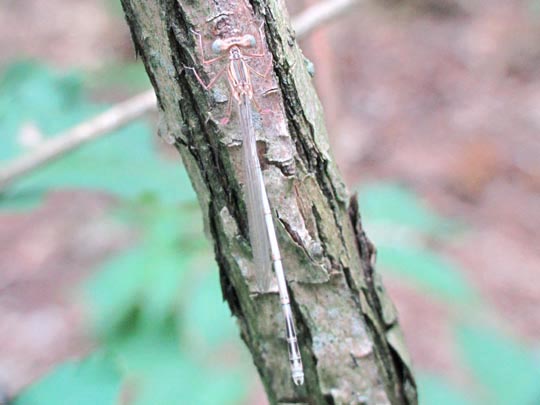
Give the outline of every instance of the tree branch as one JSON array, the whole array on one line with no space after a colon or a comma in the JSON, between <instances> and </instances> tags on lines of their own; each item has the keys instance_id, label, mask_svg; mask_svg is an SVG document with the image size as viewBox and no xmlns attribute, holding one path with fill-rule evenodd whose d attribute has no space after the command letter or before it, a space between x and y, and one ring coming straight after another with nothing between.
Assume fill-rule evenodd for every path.
<instances>
[{"instance_id":1,"label":"tree branch","mask_svg":"<svg viewBox=\"0 0 540 405\"><path fill-rule=\"evenodd\" d=\"M293 25L298 37L306 36L315 29L342 15L353 7L365 2L365 0L328 0L310 7L294 18Z\"/></svg>"},{"instance_id":2,"label":"tree branch","mask_svg":"<svg viewBox=\"0 0 540 405\"><path fill-rule=\"evenodd\" d=\"M350 404L416 404L416 390L395 311L373 267L373 249L363 231L355 199L349 207L348 194L331 154L321 108L281 0L252 0L252 5L246 8L243 1L224 0L181 2L174 0L122 1L133 41L155 89L167 138L173 139L199 198L207 231L213 242L224 297L237 320L242 336L252 355L271 403ZM273 69L266 79L254 78L255 97L263 110L273 111L271 117L261 115L255 122L265 183L276 224L305 370L305 384L301 387L294 386L290 377L283 321L277 290L259 291L252 276L255 270L249 248L238 123L234 115L227 127L218 123L226 113L228 88L226 82L218 82L213 91L205 91L187 67L195 67L206 84L220 69L216 66L203 65L193 30L201 33L205 50L215 39L247 34L253 34L260 44L259 52L272 54ZM253 58L249 62L254 70L264 72L268 58ZM257 33L262 21L265 35Z\"/></svg>"},{"instance_id":3,"label":"tree branch","mask_svg":"<svg viewBox=\"0 0 540 405\"><path fill-rule=\"evenodd\" d=\"M395 311L373 266L374 251L363 231L356 201L349 205L348 193L331 155L321 107L281 0L252 0L250 7L242 6L248 2L224 0L181 2L173 0L122 1L133 41L155 89L167 138L174 140L198 196L209 236L213 242L224 297L238 321L241 335L252 355L271 403L350 404L417 404L416 390ZM271 53L273 66L270 76L263 79L254 78L254 95L263 110L273 111L271 117L262 114L255 122L265 183L276 224L305 370L305 385L295 387L290 377L283 321L277 290L259 291L252 276L254 271L250 250L244 198L241 144L237 120L234 115L227 127L218 123L226 113L228 89L226 82L218 82L213 91L205 91L187 67L195 67L206 84L220 69L216 66L202 65L193 30L201 33L205 50L217 38L251 34L257 38L261 53ZM249 62L254 70L264 72L268 58L253 58ZM262 21L264 30L263 38L257 33Z\"/></svg>"}]
</instances>

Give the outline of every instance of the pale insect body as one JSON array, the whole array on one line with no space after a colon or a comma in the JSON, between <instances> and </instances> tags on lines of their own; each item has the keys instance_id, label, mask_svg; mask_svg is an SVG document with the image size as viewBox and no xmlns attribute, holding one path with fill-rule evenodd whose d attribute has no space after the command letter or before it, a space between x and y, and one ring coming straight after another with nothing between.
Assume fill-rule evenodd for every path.
<instances>
[{"instance_id":1,"label":"pale insect body","mask_svg":"<svg viewBox=\"0 0 540 405\"><path fill-rule=\"evenodd\" d=\"M268 75L269 70L263 74L259 73L245 62L250 58L263 57L265 54L256 54L242 53L242 49L253 48L257 45L254 36L250 34L215 40L212 45L213 53L222 54L228 52L229 63L217 73L215 77L207 84L202 81L195 70L191 68L197 79L206 90L210 89L226 70L232 96L237 102L243 137L242 147L244 156L243 162L245 177L246 199L249 233L256 270L255 277L260 291L268 291L270 282L272 264L275 272L282 309L286 325L286 335L292 379L297 386L303 384L304 378L303 368L286 281L283 268L273 220L261 170L257 151L251 106L251 101L259 111L260 109L253 96L253 86L251 80L250 71L263 78ZM204 60L201 34L195 33L198 37L204 64L210 64L226 57L226 54L209 60ZM228 105L226 118L221 120L225 124L229 119L231 111L231 98Z\"/></svg>"},{"instance_id":2,"label":"pale insect body","mask_svg":"<svg viewBox=\"0 0 540 405\"><path fill-rule=\"evenodd\" d=\"M244 94L251 100L253 100L253 88L248 70L249 68L240 50L240 47L249 48L255 47L256 43L254 36L248 34L240 37L234 37L223 39L218 39L213 42L212 49L215 53L220 54L229 50L229 58L230 64L228 67L228 81L231 89L231 93L239 104L241 101L241 95Z\"/></svg>"}]
</instances>

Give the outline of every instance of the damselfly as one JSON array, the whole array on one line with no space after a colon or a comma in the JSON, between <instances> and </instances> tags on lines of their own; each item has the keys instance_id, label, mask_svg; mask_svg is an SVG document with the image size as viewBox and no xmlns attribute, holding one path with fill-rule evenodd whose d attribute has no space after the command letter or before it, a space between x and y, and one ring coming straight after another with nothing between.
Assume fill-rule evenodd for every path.
<instances>
[{"instance_id":1,"label":"damselfly","mask_svg":"<svg viewBox=\"0 0 540 405\"><path fill-rule=\"evenodd\" d=\"M273 220L260 165L257 151L251 104L260 109L253 96L253 87L250 74L251 72L263 78L267 76L268 72L263 74L258 72L247 63L251 58L264 58L265 53L250 53L245 50L256 47L256 38L250 34L214 40L211 50L220 55L212 59L205 60L202 39L200 33L194 32L198 39L204 65L211 64L228 56L228 64L223 67L209 83L205 84L194 69L190 68L199 82L206 90L210 89L226 71L227 77L232 96L237 103L242 131L243 165L244 169L249 233L256 270L255 275L259 289L264 291L268 289L271 277L271 264L274 268L282 309L286 324L286 334L292 378L296 385L303 384L304 376L303 367L283 268ZM227 110L227 115L221 122L226 123L230 118L232 100L230 98Z\"/></svg>"}]
</instances>

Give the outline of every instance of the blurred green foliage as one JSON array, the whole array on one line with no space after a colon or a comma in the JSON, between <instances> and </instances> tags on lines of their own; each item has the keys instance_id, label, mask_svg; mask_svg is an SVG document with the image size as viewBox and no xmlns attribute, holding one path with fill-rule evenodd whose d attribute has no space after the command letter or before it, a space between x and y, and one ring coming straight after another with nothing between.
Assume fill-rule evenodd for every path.
<instances>
[{"instance_id":1,"label":"blurred green foliage","mask_svg":"<svg viewBox=\"0 0 540 405\"><path fill-rule=\"evenodd\" d=\"M531 13L537 19L540 14L540 0L529 0L527 5Z\"/></svg>"},{"instance_id":2,"label":"blurred green foliage","mask_svg":"<svg viewBox=\"0 0 540 405\"><path fill-rule=\"evenodd\" d=\"M129 125L112 136L106 136L75 151L24 178L9 190L11 194L17 195L19 190L36 204L44 191L54 188L86 188L106 191L123 198L135 198L145 193L158 196L161 201L169 203L193 200L194 196L187 176L178 163L162 159L156 152L149 124L143 121ZM42 66L29 62L21 62L9 67L0 82L0 133L5 134L0 151L0 162L24 153L25 149L17 136L23 126L30 123L37 127L46 139L105 110L108 106L90 103L83 94L83 84L81 76L73 73L66 76L53 72ZM11 199L5 199L4 203L11 203Z\"/></svg>"},{"instance_id":3,"label":"blurred green foliage","mask_svg":"<svg viewBox=\"0 0 540 405\"><path fill-rule=\"evenodd\" d=\"M107 92L112 89L116 91L120 90L132 93L145 90L150 87L151 84L143 64L135 61L120 64L116 63L111 63L102 67L97 70L86 73L84 77L85 86L95 92ZM113 3L120 3L116 1Z\"/></svg>"},{"instance_id":4,"label":"blurred green foliage","mask_svg":"<svg viewBox=\"0 0 540 405\"><path fill-rule=\"evenodd\" d=\"M251 362L241 343L229 310L222 301L217 272L210 246L203 236L201 215L187 176L178 163L165 160L156 149L156 140L147 122L139 121L118 132L86 146L24 179L0 198L0 205L6 209L29 209L40 204L42 195L52 188L82 188L107 192L116 197L117 204L110 214L112 220L122 223L138 235L137 243L101 264L80 289L92 315L92 330L102 347L84 359L59 365L46 376L23 391L15 401L15 405L102 404L132 403L137 404L236 404L244 402L255 377ZM365 227L379 249L379 268L383 273L400 279L452 308L456 350L464 367L471 376L469 384L458 383L424 370L418 372L421 403L425 405L494 404L534 404L540 402L538 363L531 351L514 339L478 320L485 308L480 297L457 264L435 251L436 244L465 230L428 210L416 195L402 187L391 184L373 184L360 190L360 204ZM34 63L24 62L8 67L0 82L0 131L2 138L0 161L26 153L16 136L25 124L33 123L47 138L99 112L108 106L90 102L86 94L84 76L76 73L60 74ZM117 73L111 72L112 84Z\"/></svg>"},{"instance_id":5,"label":"blurred green foliage","mask_svg":"<svg viewBox=\"0 0 540 405\"><path fill-rule=\"evenodd\" d=\"M460 356L458 362L462 363L470 381L466 386L460 386L445 377L431 374L426 370L417 370L420 403L424 405L458 405L479 404L502 405L512 404L529 405L540 403L540 360L533 350L482 321L483 317L489 310L457 264L452 262L434 249L440 242L459 235L464 230L462 226L440 217L427 208L415 194L396 184L371 184L362 188L359 193L360 208L367 234L372 238L378 250L378 270L391 277L396 277L421 291L448 308L453 315L452 326L456 334L455 345Z\"/></svg>"},{"instance_id":6,"label":"blurred green foliage","mask_svg":"<svg viewBox=\"0 0 540 405\"><path fill-rule=\"evenodd\" d=\"M404 279L409 279L428 294L444 299L451 303L459 302L461 304L473 298L473 293L470 286L455 266L443 257L432 251L426 248L421 248L414 246L398 245L385 245L381 244L378 248L379 265L391 272L397 277Z\"/></svg>"},{"instance_id":7,"label":"blurred green foliage","mask_svg":"<svg viewBox=\"0 0 540 405\"><path fill-rule=\"evenodd\" d=\"M41 204L42 195L53 188L81 188L110 193L118 202L109 215L138 235L137 243L104 262L81 287L82 296L92 315L92 329L101 346L98 352L79 362L60 365L48 375L22 392L16 400L16 405L39 404L117 404L121 398L135 404L237 404L243 401L254 382L255 373L227 307L222 300L217 271L210 245L202 233L202 217L188 178L179 162L165 160L156 148L157 140L147 122L140 120L123 129L85 146L18 182L0 201L4 209L30 209ZM88 101L81 74L60 74L38 64L23 62L11 66L5 71L0 86L0 133L10 135L1 139L0 160L6 160L26 152L16 136L25 124L33 123L47 138L98 113L107 107Z\"/></svg>"},{"instance_id":8,"label":"blurred green foliage","mask_svg":"<svg viewBox=\"0 0 540 405\"><path fill-rule=\"evenodd\" d=\"M464 359L470 369L474 379L481 383L484 389L481 393L482 403L497 404L540 404L540 388L538 383L540 379L540 359L515 340L505 335L497 329L474 326L464 326L457 329L457 340Z\"/></svg>"},{"instance_id":9,"label":"blurred green foliage","mask_svg":"<svg viewBox=\"0 0 540 405\"><path fill-rule=\"evenodd\" d=\"M378 265L388 273L414 284L426 293L445 300L450 304L469 304L477 298L473 289L454 263L434 251L431 241L436 242L446 236L460 232L460 227L440 217L424 207L417 196L402 187L390 184L374 184L365 186L360 193L361 212L368 235L373 238L378 250Z\"/></svg>"},{"instance_id":10,"label":"blurred green foliage","mask_svg":"<svg viewBox=\"0 0 540 405\"><path fill-rule=\"evenodd\" d=\"M476 403L471 400L470 396L465 393L461 390L447 381L445 378L424 372L420 372L416 374L416 381L419 388L419 392L420 404L424 405L472 405Z\"/></svg>"},{"instance_id":11,"label":"blurred green foliage","mask_svg":"<svg viewBox=\"0 0 540 405\"><path fill-rule=\"evenodd\" d=\"M116 400L120 388L121 376L117 365L106 355L102 353L96 353L79 362L68 362L59 366L44 380L33 385L14 401L14 405L30 405L53 404L63 405L72 404L84 405L111 404Z\"/></svg>"}]
</instances>

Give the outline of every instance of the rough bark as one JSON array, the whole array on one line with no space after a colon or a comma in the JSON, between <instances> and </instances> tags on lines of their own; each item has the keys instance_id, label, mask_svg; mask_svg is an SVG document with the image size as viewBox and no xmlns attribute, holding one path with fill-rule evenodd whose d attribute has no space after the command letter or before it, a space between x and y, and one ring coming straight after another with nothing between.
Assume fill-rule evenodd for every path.
<instances>
[{"instance_id":1,"label":"rough bark","mask_svg":"<svg viewBox=\"0 0 540 405\"><path fill-rule=\"evenodd\" d=\"M122 0L136 50L144 63L157 95L162 121L160 135L178 149L198 196L205 220L205 228L214 245L216 259L219 265L223 294L238 322L242 337L251 352L271 403L348 404L416 404L416 390L395 310L374 270L374 249L363 232L356 200L351 200L331 156L320 104L312 86L304 58L297 45L283 1L253 1L248 7L243 0L230 1ZM260 157L271 206L275 215L279 242L284 262L306 375L304 386L294 387L290 377L283 322L277 290L258 292L253 277L242 181L240 139L235 111L226 127L218 123L224 115L229 94L225 79L211 91L206 92L184 66L195 67L207 82L224 65L202 66L195 35L190 30L201 32L207 56L213 38L249 33L257 37L263 49L273 56L273 69L268 78L255 81L255 96L263 110L272 110L271 114L260 114L256 124ZM262 71L269 58L253 58L250 64L255 70ZM257 29L264 22L264 38L258 38Z\"/></svg>"}]
</instances>

